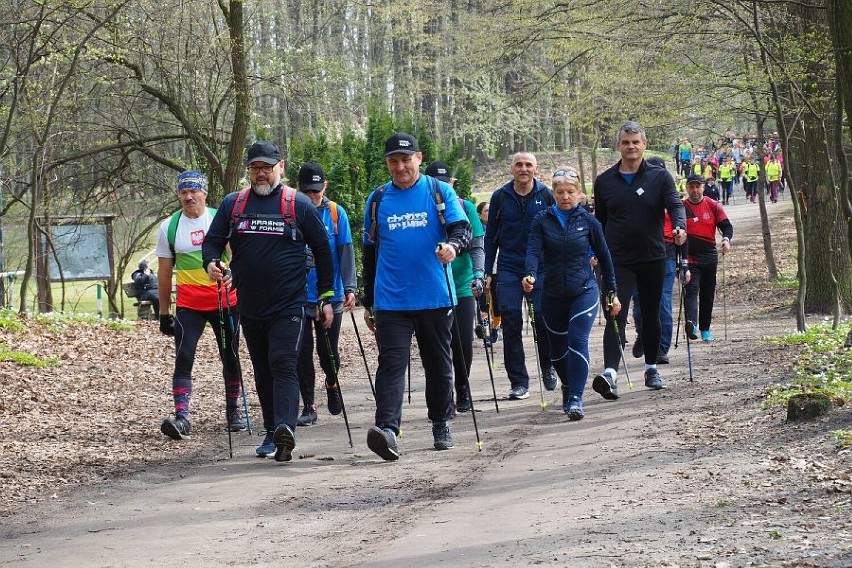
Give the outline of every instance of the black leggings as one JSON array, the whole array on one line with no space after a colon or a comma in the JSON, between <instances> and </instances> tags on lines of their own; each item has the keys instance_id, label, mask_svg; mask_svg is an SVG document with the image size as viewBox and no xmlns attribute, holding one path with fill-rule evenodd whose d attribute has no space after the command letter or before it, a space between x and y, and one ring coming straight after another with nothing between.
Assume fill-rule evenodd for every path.
<instances>
[{"instance_id":1,"label":"black leggings","mask_svg":"<svg viewBox=\"0 0 852 568\"><path fill-rule=\"evenodd\" d=\"M476 314L476 299L472 296L459 298L455 311L458 321L458 326L452 325L452 341L451 345L455 382L455 389L458 399L466 398L467 394L465 386L470 372L473 354L473 327ZM457 329L461 339L461 348L459 344L459 337Z\"/></svg>"},{"instance_id":2,"label":"black leggings","mask_svg":"<svg viewBox=\"0 0 852 568\"><path fill-rule=\"evenodd\" d=\"M690 282L686 285L685 304L686 319L695 323L697 318L698 330L705 331L710 330L716 288L717 262L708 264L690 264L691 277Z\"/></svg>"},{"instance_id":3,"label":"black leggings","mask_svg":"<svg viewBox=\"0 0 852 568\"><path fill-rule=\"evenodd\" d=\"M659 310L665 276L665 259L639 263L614 265L619 301L622 307L617 319L620 337L617 337L607 313L607 323L603 339L605 368L618 369L621 356L619 341L623 347L625 343L625 326L628 318L630 301L634 287L637 291L641 308L642 326L642 339L646 364L656 364L661 334L661 323L659 317ZM605 305L605 299L601 304Z\"/></svg>"}]
</instances>

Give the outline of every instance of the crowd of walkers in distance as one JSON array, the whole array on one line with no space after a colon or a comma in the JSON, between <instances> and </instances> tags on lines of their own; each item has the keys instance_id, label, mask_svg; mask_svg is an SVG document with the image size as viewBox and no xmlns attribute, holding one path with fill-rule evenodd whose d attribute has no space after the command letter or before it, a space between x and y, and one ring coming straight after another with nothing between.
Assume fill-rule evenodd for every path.
<instances>
[{"instance_id":1,"label":"crowd of walkers in distance","mask_svg":"<svg viewBox=\"0 0 852 568\"><path fill-rule=\"evenodd\" d=\"M780 142L775 134L764 144L761 152L762 160L758 160L757 144L755 138L748 136L740 138L730 133L728 137L702 145L694 145L687 135L677 140L671 150L677 175L678 190L684 193L687 176L692 175L702 176L705 184L704 194L727 205L733 197L735 188L742 186L747 202L755 203L757 199L758 184L762 167L771 202L776 203L784 192L783 163L783 155Z\"/></svg>"},{"instance_id":2,"label":"crowd of walkers in distance","mask_svg":"<svg viewBox=\"0 0 852 568\"><path fill-rule=\"evenodd\" d=\"M260 140L247 149L248 188L228 194L216 210L207 206L207 178L197 170L178 175L175 189L181 208L160 224L157 243L160 332L174 337L173 412L161 422L162 434L177 441L191 436L192 370L198 341L208 323L212 327L222 362L228 434L251 428L237 346L242 332L248 350L261 409L263 438L255 455L290 462L298 429L317 423L315 350L321 365L328 412L342 414L353 445L339 377L338 341L344 312L350 313L375 399L375 420L366 437L367 446L384 460L398 460L404 394L413 337L425 372L425 400L436 451L455 447L449 421L469 412L481 447L469 382L475 341L481 341L487 357L502 334L502 354L510 401L528 399L532 376L537 378L543 409L544 393L561 387L563 412L572 422L584 418L584 393L594 365L591 389L609 401L619 400L618 370L625 362L625 331L631 301L637 336L631 353L644 359L644 386L655 391L667 386L657 366L667 364L672 334L672 300L675 283L681 287L687 339L710 341L718 262L730 250L733 230L718 196L708 196L708 180L730 181L745 174L733 162L748 164L752 154L736 143L709 152L680 140L676 154L678 175L685 177L684 199L673 176L659 159L645 158L648 141L642 126L626 121L614 138L621 159L595 179L591 205L575 168L565 166L543 176L534 153L516 152L509 166L511 178L477 206L455 194L453 172L440 161L424 167L417 138L401 131L388 138L383 151L390 180L374 189L366 200L361 242L356 244L345 208L327 197L328 181L320 164L302 164L295 189L283 183L284 160L276 144ZM354 311L357 291L354 246L362 247L364 324L373 334L379 354L373 383ZM590 355L589 336L600 309L606 321L600 361ZM532 324L535 367L528 367L522 332L525 320ZM499 400L490 358L488 368L496 407ZM168 294L176 277L176 295Z\"/></svg>"}]
</instances>

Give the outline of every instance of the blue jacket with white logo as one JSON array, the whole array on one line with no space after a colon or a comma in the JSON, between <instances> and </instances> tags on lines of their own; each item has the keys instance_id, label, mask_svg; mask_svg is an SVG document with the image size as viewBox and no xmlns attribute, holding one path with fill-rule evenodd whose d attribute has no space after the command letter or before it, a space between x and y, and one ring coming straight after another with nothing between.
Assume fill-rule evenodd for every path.
<instances>
[{"instance_id":1,"label":"blue jacket with white logo","mask_svg":"<svg viewBox=\"0 0 852 568\"><path fill-rule=\"evenodd\" d=\"M567 298L576 296L591 288L598 288L594 273L589 261L589 250L593 251L601 268L602 284L605 292L615 291L616 287L613 265L600 223L582 207L577 206L566 212L557 212L555 205L536 215L531 227L526 257L526 275L530 275L537 279L546 270L547 277L543 294L550 297ZM560 219L559 215L567 217L565 226Z\"/></svg>"}]
</instances>

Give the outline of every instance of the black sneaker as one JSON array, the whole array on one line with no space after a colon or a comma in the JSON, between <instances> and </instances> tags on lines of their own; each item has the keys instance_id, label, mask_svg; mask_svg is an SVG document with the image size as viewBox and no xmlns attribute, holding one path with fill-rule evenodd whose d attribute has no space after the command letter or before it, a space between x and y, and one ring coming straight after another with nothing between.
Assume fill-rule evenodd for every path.
<instances>
[{"instance_id":1,"label":"black sneaker","mask_svg":"<svg viewBox=\"0 0 852 568\"><path fill-rule=\"evenodd\" d=\"M292 460L292 451L296 445L294 433L289 426L283 424L277 427L273 435L273 439L276 449L274 456L275 461L284 462Z\"/></svg>"},{"instance_id":2,"label":"black sneaker","mask_svg":"<svg viewBox=\"0 0 852 568\"><path fill-rule=\"evenodd\" d=\"M616 381L612 377L610 373L606 371L595 376L592 384L593 390L602 396L605 400L617 400L619 397Z\"/></svg>"},{"instance_id":3,"label":"black sneaker","mask_svg":"<svg viewBox=\"0 0 852 568\"><path fill-rule=\"evenodd\" d=\"M471 411L471 402L469 398L465 396L458 396L456 404L456 411L460 413L465 413Z\"/></svg>"},{"instance_id":4,"label":"black sneaker","mask_svg":"<svg viewBox=\"0 0 852 568\"><path fill-rule=\"evenodd\" d=\"M231 432L236 432L245 431L247 428L246 424L238 407L227 410L227 415L228 427Z\"/></svg>"},{"instance_id":5,"label":"black sneaker","mask_svg":"<svg viewBox=\"0 0 852 568\"><path fill-rule=\"evenodd\" d=\"M659 390L665 388L665 385L657 369L649 369L645 371L645 387L655 390Z\"/></svg>"},{"instance_id":6,"label":"black sneaker","mask_svg":"<svg viewBox=\"0 0 852 568\"><path fill-rule=\"evenodd\" d=\"M301 414L297 420L296 426L308 426L317 423L317 413L315 409L309 406L305 406Z\"/></svg>"},{"instance_id":7,"label":"black sneaker","mask_svg":"<svg viewBox=\"0 0 852 568\"><path fill-rule=\"evenodd\" d=\"M685 330L687 335L690 340L696 340L699 338L695 324L692 321L688 320L685 323Z\"/></svg>"},{"instance_id":8,"label":"black sneaker","mask_svg":"<svg viewBox=\"0 0 852 568\"><path fill-rule=\"evenodd\" d=\"M382 429L377 426L373 426L368 430L367 439L368 448L386 461L393 461L398 460L400 455L396 443L396 436L394 432L388 428Z\"/></svg>"},{"instance_id":9,"label":"black sneaker","mask_svg":"<svg viewBox=\"0 0 852 568\"><path fill-rule=\"evenodd\" d=\"M508 396L509 400L521 400L529 398L529 393L527 388L522 386L518 386L511 389Z\"/></svg>"},{"instance_id":10,"label":"black sneaker","mask_svg":"<svg viewBox=\"0 0 852 568\"><path fill-rule=\"evenodd\" d=\"M670 362L668 357L667 354L658 354L656 361L656 364L669 364Z\"/></svg>"},{"instance_id":11,"label":"black sneaker","mask_svg":"<svg viewBox=\"0 0 852 568\"><path fill-rule=\"evenodd\" d=\"M190 438L191 427L189 422L183 415L176 415L178 416L165 418L161 425L161 432L168 437L174 440L180 440Z\"/></svg>"},{"instance_id":12,"label":"black sneaker","mask_svg":"<svg viewBox=\"0 0 852 568\"><path fill-rule=\"evenodd\" d=\"M543 380L544 386L546 390L551 391L555 390L558 383L558 377L556 372L554 368L550 367L548 371L544 372L543 376Z\"/></svg>"},{"instance_id":13,"label":"black sneaker","mask_svg":"<svg viewBox=\"0 0 852 568\"><path fill-rule=\"evenodd\" d=\"M632 347L632 354L634 358L640 358L644 356L644 347L641 336L637 336L637 337Z\"/></svg>"},{"instance_id":14,"label":"black sneaker","mask_svg":"<svg viewBox=\"0 0 852 568\"><path fill-rule=\"evenodd\" d=\"M338 383L336 382L330 385L326 382L327 400L327 408L332 415L339 415L342 411L343 405Z\"/></svg>"},{"instance_id":15,"label":"black sneaker","mask_svg":"<svg viewBox=\"0 0 852 568\"><path fill-rule=\"evenodd\" d=\"M446 422L438 422L433 423L432 430L434 442L434 448L437 450L446 450L454 447L452 436L449 427Z\"/></svg>"}]
</instances>

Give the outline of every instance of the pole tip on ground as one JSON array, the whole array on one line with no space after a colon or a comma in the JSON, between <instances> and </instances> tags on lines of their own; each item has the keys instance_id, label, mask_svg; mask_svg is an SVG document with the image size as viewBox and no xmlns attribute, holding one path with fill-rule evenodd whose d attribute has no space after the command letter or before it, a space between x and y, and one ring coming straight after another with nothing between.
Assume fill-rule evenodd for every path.
<instances>
[{"instance_id":1,"label":"pole tip on ground","mask_svg":"<svg viewBox=\"0 0 852 568\"><path fill-rule=\"evenodd\" d=\"M481 452L483 448L483 443L482 441L478 441L476 444L477 446L477 450Z\"/></svg>"},{"instance_id":2,"label":"pole tip on ground","mask_svg":"<svg viewBox=\"0 0 852 568\"><path fill-rule=\"evenodd\" d=\"M546 402L543 402L539 405L541 406L541 410L544 411L548 405Z\"/></svg>"}]
</instances>

